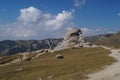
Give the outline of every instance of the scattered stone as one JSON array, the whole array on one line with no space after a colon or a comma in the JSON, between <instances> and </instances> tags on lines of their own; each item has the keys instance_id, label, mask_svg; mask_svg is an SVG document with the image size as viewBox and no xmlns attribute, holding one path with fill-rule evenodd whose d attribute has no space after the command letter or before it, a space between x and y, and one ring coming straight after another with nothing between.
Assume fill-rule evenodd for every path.
<instances>
[{"instance_id":1,"label":"scattered stone","mask_svg":"<svg viewBox=\"0 0 120 80\"><path fill-rule=\"evenodd\" d=\"M44 49L36 51L36 53L43 53L51 51L50 49Z\"/></svg>"},{"instance_id":2,"label":"scattered stone","mask_svg":"<svg viewBox=\"0 0 120 80\"><path fill-rule=\"evenodd\" d=\"M120 73L116 73L118 74L115 74L115 78L116 77L120 76Z\"/></svg>"},{"instance_id":3,"label":"scattered stone","mask_svg":"<svg viewBox=\"0 0 120 80\"><path fill-rule=\"evenodd\" d=\"M43 80L41 77L37 79L35 80Z\"/></svg>"},{"instance_id":4,"label":"scattered stone","mask_svg":"<svg viewBox=\"0 0 120 80\"><path fill-rule=\"evenodd\" d=\"M84 42L84 47L92 47L92 44L90 42L86 42L85 44Z\"/></svg>"},{"instance_id":5,"label":"scattered stone","mask_svg":"<svg viewBox=\"0 0 120 80\"><path fill-rule=\"evenodd\" d=\"M21 71L25 68L18 68L14 71Z\"/></svg>"},{"instance_id":6,"label":"scattered stone","mask_svg":"<svg viewBox=\"0 0 120 80\"><path fill-rule=\"evenodd\" d=\"M43 49L36 51L36 53L40 53L44 52L44 49Z\"/></svg>"},{"instance_id":7,"label":"scattered stone","mask_svg":"<svg viewBox=\"0 0 120 80\"><path fill-rule=\"evenodd\" d=\"M24 59L24 61L28 61L34 58L37 54L35 53L29 53L31 54L27 55L26 59Z\"/></svg>"},{"instance_id":8,"label":"scattered stone","mask_svg":"<svg viewBox=\"0 0 120 80\"><path fill-rule=\"evenodd\" d=\"M44 49L44 52L48 52L48 49Z\"/></svg>"},{"instance_id":9,"label":"scattered stone","mask_svg":"<svg viewBox=\"0 0 120 80\"><path fill-rule=\"evenodd\" d=\"M54 77L54 76L55 75L51 75L46 78L51 79Z\"/></svg>"},{"instance_id":10,"label":"scattered stone","mask_svg":"<svg viewBox=\"0 0 120 80\"><path fill-rule=\"evenodd\" d=\"M57 54L56 57L58 59L63 59L65 57L61 54Z\"/></svg>"}]
</instances>

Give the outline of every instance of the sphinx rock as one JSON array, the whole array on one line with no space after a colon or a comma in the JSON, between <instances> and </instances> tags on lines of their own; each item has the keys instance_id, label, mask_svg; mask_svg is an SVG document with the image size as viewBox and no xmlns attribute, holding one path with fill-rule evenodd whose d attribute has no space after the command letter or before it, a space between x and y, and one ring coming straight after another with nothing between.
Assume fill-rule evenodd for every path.
<instances>
[{"instance_id":1,"label":"sphinx rock","mask_svg":"<svg viewBox=\"0 0 120 80\"><path fill-rule=\"evenodd\" d=\"M54 48L54 50L61 50L69 48L80 47L84 47L85 43L84 36L82 34L81 30L77 28L72 28L70 29L69 29L65 37L62 42L59 43L57 47Z\"/></svg>"}]
</instances>

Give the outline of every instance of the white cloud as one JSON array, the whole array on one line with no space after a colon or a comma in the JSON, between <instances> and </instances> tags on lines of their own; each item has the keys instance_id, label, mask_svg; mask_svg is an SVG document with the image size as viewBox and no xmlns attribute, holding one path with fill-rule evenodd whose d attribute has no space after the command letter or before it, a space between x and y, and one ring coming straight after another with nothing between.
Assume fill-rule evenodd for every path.
<instances>
[{"instance_id":1,"label":"white cloud","mask_svg":"<svg viewBox=\"0 0 120 80\"><path fill-rule=\"evenodd\" d=\"M20 16L19 16L17 21L13 23L6 25L2 26L2 28L0 30L0 37L2 37L4 39L8 38L11 39L33 39L31 38L38 39L47 38L52 36L53 38L52 34L54 37L58 37L62 35L63 35L64 31L67 27L72 26L74 25L73 20L74 16L72 15L74 14L73 10L69 11L61 11L63 12L56 14L58 15L53 15L49 13L45 13L42 11L34 7L28 7L30 8L21 9L20 12ZM55 34L60 34L58 35L54 35Z\"/></svg>"},{"instance_id":2,"label":"white cloud","mask_svg":"<svg viewBox=\"0 0 120 80\"><path fill-rule=\"evenodd\" d=\"M120 16L120 13L116 14L119 16Z\"/></svg>"},{"instance_id":3,"label":"white cloud","mask_svg":"<svg viewBox=\"0 0 120 80\"><path fill-rule=\"evenodd\" d=\"M81 27L81 31L85 34L89 32L89 29L85 27L83 27L82 29Z\"/></svg>"},{"instance_id":4,"label":"white cloud","mask_svg":"<svg viewBox=\"0 0 120 80\"><path fill-rule=\"evenodd\" d=\"M112 32L112 28L101 28L103 27L93 28L95 29L91 28L84 27L82 28L81 29L84 35L88 36L95 35L108 33L112 33L111 30Z\"/></svg>"},{"instance_id":5,"label":"white cloud","mask_svg":"<svg viewBox=\"0 0 120 80\"><path fill-rule=\"evenodd\" d=\"M19 20L25 23L25 24L30 23L34 23L38 21L40 19L41 15L41 11L33 7L28 7L30 8L21 9L20 11L20 15L18 19Z\"/></svg>"},{"instance_id":6,"label":"white cloud","mask_svg":"<svg viewBox=\"0 0 120 80\"><path fill-rule=\"evenodd\" d=\"M80 8L84 5L86 4L86 0L74 0L74 6L76 7L80 7Z\"/></svg>"},{"instance_id":7,"label":"white cloud","mask_svg":"<svg viewBox=\"0 0 120 80\"><path fill-rule=\"evenodd\" d=\"M62 27L62 26L66 26L72 22L70 20L74 19L73 18L73 14L72 16L73 13L72 12L64 11L63 12L58 14L58 15L53 18L46 21L46 24L47 28L45 29L49 30L53 29L51 30L56 30ZM51 27L52 27L52 28L51 29Z\"/></svg>"}]
</instances>

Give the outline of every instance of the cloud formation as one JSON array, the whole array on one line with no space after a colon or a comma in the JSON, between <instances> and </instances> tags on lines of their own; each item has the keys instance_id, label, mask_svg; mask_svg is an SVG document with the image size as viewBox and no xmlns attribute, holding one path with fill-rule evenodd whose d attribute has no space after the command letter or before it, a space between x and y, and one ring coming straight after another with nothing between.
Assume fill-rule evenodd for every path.
<instances>
[{"instance_id":1,"label":"cloud formation","mask_svg":"<svg viewBox=\"0 0 120 80\"><path fill-rule=\"evenodd\" d=\"M74 20L74 16L75 10L67 11L63 10L62 12L55 15L54 15L50 13L45 13L42 11L36 8L31 6L32 7L25 8L20 10L20 13L16 21L12 23L6 25L0 26L1 27L0 30L0 40L10 39L14 40L15 39L21 39L21 40L25 39L29 40L27 39L41 39L48 38L63 37L65 35L66 29L70 29L71 27L75 27L74 21L72 20ZM81 27L81 29L84 35L91 35L105 33L109 31L113 31L109 29L98 28L94 29L90 29L86 27Z\"/></svg>"},{"instance_id":2,"label":"cloud formation","mask_svg":"<svg viewBox=\"0 0 120 80\"><path fill-rule=\"evenodd\" d=\"M82 29L81 27L81 31L85 34L89 32L89 29L85 27L83 27Z\"/></svg>"},{"instance_id":3,"label":"cloud formation","mask_svg":"<svg viewBox=\"0 0 120 80\"><path fill-rule=\"evenodd\" d=\"M74 16L72 15L74 15L74 11L70 10L72 11L61 11L63 12L56 14L58 15L53 15L49 13L45 13L42 11L36 8L31 6L32 7L21 9L20 11L20 15L17 20L16 22L6 25L2 26L2 28L0 30L0 37L3 39L33 39L31 38L36 39L41 39L51 37L59 37L63 36L63 34L66 28L74 25L73 20Z\"/></svg>"},{"instance_id":4,"label":"cloud formation","mask_svg":"<svg viewBox=\"0 0 120 80\"><path fill-rule=\"evenodd\" d=\"M28 7L30 8L21 9L20 11L20 15L18 19L18 20L24 23L25 24L31 23L35 23L40 20L38 19L41 19L41 11L36 8L32 7Z\"/></svg>"},{"instance_id":5,"label":"cloud formation","mask_svg":"<svg viewBox=\"0 0 120 80\"><path fill-rule=\"evenodd\" d=\"M82 27L81 30L83 33L83 34L87 36L96 35L108 33L113 33L115 32L111 32L113 28L99 28L101 27L97 28L92 29L94 28L92 28Z\"/></svg>"},{"instance_id":6,"label":"cloud formation","mask_svg":"<svg viewBox=\"0 0 120 80\"><path fill-rule=\"evenodd\" d=\"M82 6L86 4L86 0L74 0L74 6L77 7L81 8Z\"/></svg>"}]
</instances>

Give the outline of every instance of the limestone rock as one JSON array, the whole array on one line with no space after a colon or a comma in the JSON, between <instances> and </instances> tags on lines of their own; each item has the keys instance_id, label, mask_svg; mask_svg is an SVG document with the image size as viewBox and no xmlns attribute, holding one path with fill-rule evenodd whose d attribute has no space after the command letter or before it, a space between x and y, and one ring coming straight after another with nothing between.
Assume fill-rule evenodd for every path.
<instances>
[{"instance_id":1,"label":"limestone rock","mask_svg":"<svg viewBox=\"0 0 120 80\"><path fill-rule=\"evenodd\" d=\"M77 28L72 28L70 29L69 29L63 41L58 44L58 46L53 50L61 50L69 48L78 47L84 47L85 43L84 36L82 34L81 30Z\"/></svg>"},{"instance_id":2,"label":"limestone rock","mask_svg":"<svg viewBox=\"0 0 120 80\"><path fill-rule=\"evenodd\" d=\"M44 80L40 77L37 79L35 80Z\"/></svg>"},{"instance_id":3,"label":"limestone rock","mask_svg":"<svg viewBox=\"0 0 120 80\"><path fill-rule=\"evenodd\" d=\"M54 77L54 76L55 75L51 75L46 78L51 79Z\"/></svg>"},{"instance_id":4,"label":"limestone rock","mask_svg":"<svg viewBox=\"0 0 120 80\"><path fill-rule=\"evenodd\" d=\"M14 71L21 71L25 68L18 68Z\"/></svg>"},{"instance_id":5,"label":"limestone rock","mask_svg":"<svg viewBox=\"0 0 120 80\"><path fill-rule=\"evenodd\" d=\"M56 57L58 59L63 59L65 57L61 54L57 54Z\"/></svg>"}]
</instances>

